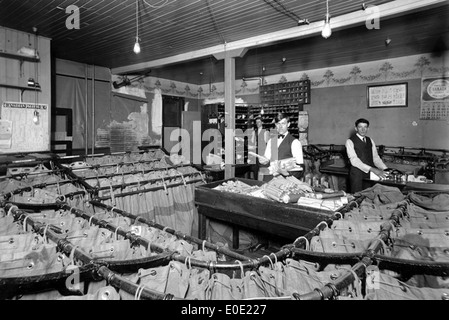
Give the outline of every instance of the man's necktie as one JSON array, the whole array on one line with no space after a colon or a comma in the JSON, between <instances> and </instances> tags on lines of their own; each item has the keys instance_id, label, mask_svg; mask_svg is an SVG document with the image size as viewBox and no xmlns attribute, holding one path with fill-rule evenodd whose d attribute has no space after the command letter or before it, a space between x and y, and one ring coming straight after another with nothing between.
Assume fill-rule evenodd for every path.
<instances>
[{"instance_id":1,"label":"man's necktie","mask_svg":"<svg viewBox=\"0 0 449 320\"><path fill-rule=\"evenodd\" d=\"M278 137L278 139L283 139L285 135L281 134L279 134Z\"/></svg>"},{"instance_id":2,"label":"man's necktie","mask_svg":"<svg viewBox=\"0 0 449 320\"><path fill-rule=\"evenodd\" d=\"M363 141L365 144L366 142L366 138L364 136Z\"/></svg>"}]
</instances>

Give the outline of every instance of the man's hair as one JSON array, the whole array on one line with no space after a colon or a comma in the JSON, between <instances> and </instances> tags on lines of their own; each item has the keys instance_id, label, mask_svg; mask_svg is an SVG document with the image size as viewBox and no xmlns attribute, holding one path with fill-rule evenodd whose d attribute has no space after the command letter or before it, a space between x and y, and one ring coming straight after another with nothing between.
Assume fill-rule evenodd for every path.
<instances>
[{"instance_id":1,"label":"man's hair","mask_svg":"<svg viewBox=\"0 0 449 320\"><path fill-rule=\"evenodd\" d=\"M279 112L276 117L275 120L276 123L281 121L281 120L285 118L288 121L286 122L290 122L290 118L289 115L285 113Z\"/></svg>"},{"instance_id":2,"label":"man's hair","mask_svg":"<svg viewBox=\"0 0 449 320\"><path fill-rule=\"evenodd\" d=\"M261 120L262 122L262 117L261 116L257 116L254 120L254 121Z\"/></svg>"},{"instance_id":3,"label":"man's hair","mask_svg":"<svg viewBox=\"0 0 449 320\"><path fill-rule=\"evenodd\" d=\"M358 119L355 123L355 127L359 126L358 125L358 124L363 123L367 124L368 128L370 124L368 120L363 118Z\"/></svg>"}]
</instances>

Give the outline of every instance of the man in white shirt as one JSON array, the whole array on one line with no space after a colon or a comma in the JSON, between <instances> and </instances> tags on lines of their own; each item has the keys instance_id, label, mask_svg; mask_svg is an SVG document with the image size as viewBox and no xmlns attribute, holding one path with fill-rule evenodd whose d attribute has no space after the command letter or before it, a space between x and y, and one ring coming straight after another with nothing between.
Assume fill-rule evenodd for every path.
<instances>
[{"instance_id":1,"label":"man in white shirt","mask_svg":"<svg viewBox=\"0 0 449 320\"><path fill-rule=\"evenodd\" d=\"M351 193L355 193L363 190L363 179L368 178L371 171L381 179L387 177L384 171L387 167L379 156L374 141L370 138L366 136L369 128L369 121L362 118L355 121L355 128L356 134L347 140L345 145L348 157L351 165L349 174L350 190Z\"/></svg>"},{"instance_id":2,"label":"man in white shirt","mask_svg":"<svg viewBox=\"0 0 449 320\"><path fill-rule=\"evenodd\" d=\"M288 129L290 125L290 117L286 114L280 114L277 118L276 126L277 132L277 136L271 138L268 142L265 151L264 155L265 159L260 159L261 164L267 164L271 161L280 160L291 158L295 158L297 165L303 167L304 165L302 145L298 139L289 134ZM289 173L296 177L299 178L302 176L303 171L297 171Z\"/></svg>"}]
</instances>

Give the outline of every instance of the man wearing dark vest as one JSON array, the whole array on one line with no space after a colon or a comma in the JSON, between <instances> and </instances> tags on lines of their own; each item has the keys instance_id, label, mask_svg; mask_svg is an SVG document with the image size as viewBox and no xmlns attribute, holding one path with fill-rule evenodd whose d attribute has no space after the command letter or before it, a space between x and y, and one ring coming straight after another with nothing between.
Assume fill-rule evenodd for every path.
<instances>
[{"instance_id":1,"label":"man wearing dark vest","mask_svg":"<svg viewBox=\"0 0 449 320\"><path fill-rule=\"evenodd\" d=\"M265 153L266 145L269 139L270 133L269 131L263 128L263 123L262 119L259 115L255 120L256 125L255 129L252 133L251 142L255 149L255 152L260 155L264 155ZM258 179L259 168L261 165L258 158L255 159L256 163L250 167L254 175L254 179Z\"/></svg>"},{"instance_id":2,"label":"man wearing dark vest","mask_svg":"<svg viewBox=\"0 0 449 320\"><path fill-rule=\"evenodd\" d=\"M355 121L355 132L357 133L347 140L345 145L348 157L351 165L349 173L350 191L352 194L363 190L363 179L370 177L370 171L382 179L386 177L384 170L388 168L379 157L376 146L373 140L366 136L369 126L369 121L362 118Z\"/></svg>"},{"instance_id":3,"label":"man wearing dark vest","mask_svg":"<svg viewBox=\"0 0 449 320\"><path fill-rule=\"evenodd\" d=\"M295 158L297 166L303 167L304 165L302 145L299 140L291 135L288 131L290 124L290 117L286 114L280 114L276 119L276 123L277 135L269 139L264 154L265 159L260 159L261 164L267 164L271 161L280 160L291 158ZM303 174L303 170L299 171L290 171L289 173L297 178L301 178Z\"/></svg>"}]
</instances>

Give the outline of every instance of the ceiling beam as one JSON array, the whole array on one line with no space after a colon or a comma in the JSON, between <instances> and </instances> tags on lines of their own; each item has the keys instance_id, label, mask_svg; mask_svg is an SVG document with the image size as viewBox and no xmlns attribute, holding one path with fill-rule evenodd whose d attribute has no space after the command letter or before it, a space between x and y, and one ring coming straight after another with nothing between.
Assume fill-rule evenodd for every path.
<instances>
[{"instance_id":1,"label":"ceiling beam","mask_svg":"<svg viewBox=\"0 0 449 320\"><path fill-rule=\"evenodd\" d=\"M237 58L237 57L241 58L247 53L248 49L249 48L238 48L240 49L236 49L229 51L230 50L226 50L222 52L217 53L213 55L215 59L220 60L222 60L228 58Z\"/></svg>"},{"instance_id":2,"label":"ceiling beam","mask_svg":"<svg viewBox=\"0 0 449 320\"><path fill-rule=\"evenodd\" d=\"M299 26L263 35L232 42L165 58L140 63L111 69L111 74L128 74L145 70L207 57L220 55L227 51L264 46L281 41L292 40L314 35L320 34L323 26L323 21L317 21L304 26ZM422 10L434 6L447 4L447 0L396 0L377 6L380 17L380 25L384 19L406 14L413 11ZM365 23L369 16L369 12L361 10L347 14L331 18L331 25L333 30L347 28L356 25Z\"/></svg>"}]
</instances>

